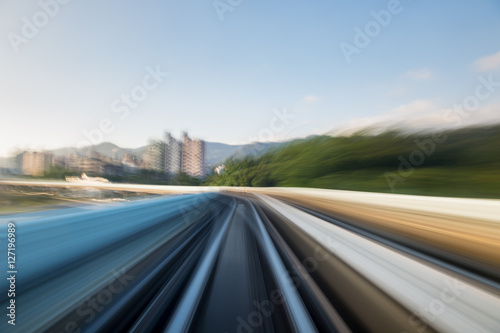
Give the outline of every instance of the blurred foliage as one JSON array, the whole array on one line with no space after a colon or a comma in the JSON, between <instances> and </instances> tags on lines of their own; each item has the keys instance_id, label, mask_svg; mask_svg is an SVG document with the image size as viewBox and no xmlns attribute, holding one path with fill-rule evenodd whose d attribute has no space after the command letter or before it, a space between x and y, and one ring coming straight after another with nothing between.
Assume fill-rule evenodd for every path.
<instances>
[{"instance_id":1,"label":"blurred foliage","mask_svg":"<svg viewBox=\"0 0 500 333\"><path fill-rule=\"evenodd\" d=\"M427 195L500 198L500 125L495 126L473 127L445 131L441 133L420 133L412 134L396 131L391 131L376 135L361 133L348 137L337 137L321 136L306 140L297 140L278 150L272 151L258 158L247 157L239 160L229 160L225 163L226 169L222 175L213 174L206 179L205 184L221 186L265 186L306 187ZM408 167L414 171L408 171Z\"/></svg>"},{"instance_id":2,"label":"blurred foliage","mask_svg":"<svg viewBox=\"0 0 500 333\"><path fill-rule=\"evenodd\" d=\"M42 176L39 178L56 179L60 180L58 179L64 180L66 176L80 176L80 173L76 171L69 169L65 168L61 166L51 165L46 173Z\"/></svg>"},{"instance_id":3,"label":"blurred foliage","mask_svg":"<svg viewBox=\"0 0 500 333\"><path fill-rule=\"evenodd\" d=\"M158 171L145 169L141 169L136 173L118 175L109 175L97 173L88 173L87 176L92 177L103 177L114 183L131 183L146 184L169 185L188 185L195 186L200 185L201 180L183 173L179 173L175 175L167 175L166 173ZM68 169L58 166L51 166L48 171L41 177L36 177L24 176L24 178L40 178L64 180L66 176L80 176L81 172Z\"/></svg>"},{"instance_id":4,"label":"blurred foliage","mask_svg":"<svg viewBox=\"0 0 500 333\"><path fill-rule=\"evenodd\" d=\"M112 182L117 183L132 183L145 184L168 185L185 185L196 186L201 184L201 180L183 173L179 173L172 176L165 173L153 170L142 169L136 174L128 174L121 176L110 176L106 177Z\"/></svg>"}]
</instances>

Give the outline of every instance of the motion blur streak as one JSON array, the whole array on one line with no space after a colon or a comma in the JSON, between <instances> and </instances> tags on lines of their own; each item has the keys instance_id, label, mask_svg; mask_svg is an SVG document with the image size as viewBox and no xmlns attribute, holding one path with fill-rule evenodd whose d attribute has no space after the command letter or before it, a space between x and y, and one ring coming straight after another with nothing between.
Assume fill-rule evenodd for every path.
<instances>
[{"instance_id":1,"label":"motion blur streak","mask_svg":"<svg viewBox=\"0 0 500 333\"><path fill-rule=\"evenodd\" d=\"M296 189L244 189L210 188L217 193L187 194L84 209L63 209L33 217L11 216L0 220L0 239L5 240L8 221L15 221L18 274L16 289L16 327L9 326L4 319L0 324L0 331L45 332L362 332L500 332L499 266L493 255L498 246L498 202L478 200L470 203L470 210L463 206L452 210L454 202L430 197L421 205L401 196L380 197L339 191L312 191ZM467 239L478 247L477 251L460 242ZM8 291L7 281L3 280L0 287ZM478 205L484 208L481 212L472 212ZM6 295L2 292L2 305L6 304Z\"/></svg>"}]
</instances>

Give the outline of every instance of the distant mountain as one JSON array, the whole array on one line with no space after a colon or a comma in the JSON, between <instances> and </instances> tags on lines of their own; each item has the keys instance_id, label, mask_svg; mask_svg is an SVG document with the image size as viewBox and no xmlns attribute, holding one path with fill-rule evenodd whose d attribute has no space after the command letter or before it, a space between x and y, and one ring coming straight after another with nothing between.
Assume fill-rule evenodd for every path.
<instances>
[{"instance_id":1,"label":"distant mountain","mask_svg":"<svg viewBox=\"0 0 500 333\"><path fill-rule=\"evenodd\" d=\"M247 156L257 157L263 154L273 148L278 148L288 142L272 142L264 143L258 142L250 144L240 145L232 145L215 142L205 142L205 149L206 165L212 167L220 164L231 157L237 159ZM110 142L104 142L99 144L82 148L69 147L65 147L48 151L56 156L61 157L71 154L84 154L89 150L94 151L102 155L119 160L126 152L141 158L146 150L147 146L135 148L122 148ZM13 167L14 158L0 158L0 167Z\"/></svg>"},{"instance_id":2,"label":"distant mountain","mask_svg":"<svg viewBox=\"0 0 500 333\"><path fill-rule=\"evenodd\" d=\"M147 149L147 145L136 148L130 149L126 149L133 155L138 156L142 156L146 150Z\"/></svg>"},{"instance_id":3,"label":"distant mountain","mask_svg":"<svg viewBox=\"0 0 500 333\"><path fill-rule=\"evenodd\" d=\"M52 153L56 156L65 156L71 154L76 154L80 151L76 148L70 147L65 147L61 148L48 151Z\"/></svg>"},{"instance_id":4,"label":"distant mountain","mask_svg":"<svg viewBox=\"0 0 500 333\"><path fill-rule=\"evenodd\" d=\"M247 156L254 157L259 157L264 154L270 151L270 150L279 149L285 145L292 143L306 141L313 138L317 137L317 135L311 135L301 139L295 139L287 141L281 142L266 142L264 143L260 142L256 142L251 144L241 145L239 149L235 151L232 155L227 156L224 160L230 157L236 159L240 159Z\"/></svg>"},{"instance_id":5,"label":"distant mountain","mask_svg":"<svg viewBox=\"0 0 500 333\"><path fill-rule=\"evenodd\" d=\"M256 157L260 156L274 148L278 148L291 141L287 141L285 142L265 142L267 143L258 142L241 145L229 145L221 143L210 142L206 142L206 164L209 166L214 166L222 163L229 158L240 159L247 156Z\"/></svg>"},{"instance_id":6,"label":"distant mountain","mask_svg":"<svg viewBox=\"0 0 500 333\"><path fill-rule=\"evenodd\" d=\"M85 154L88 150L94 151L102 155L113 158L117 159L121 159L124 154L128 153L139 156L142 156L142 154L145 150L146 146L138 148L132 149L126 148L122 148L112 143L108 142L104 142L97 145L90 146L78 149L73 147L66 147L48 151L57 156L65 156L69 154Z\"/></svg>"},{"instance_id":7,"label":"distant mountain","mask_svg":"<svg viewBox=\"0 0 500 333\"><path fill-rule=\"evenodd\" d=\"M108 142L104 142L97 145L92 146L92 150L100 154L111 157L115 158L120 159L124 153L129 152L129 150L128 149L124 149L112 143Z\"/></svg>"},{"instance_id":8,"label":"distant mountain","mask_svg":"<svg viewBox=\"0 0 500 333\"><path fill-rule=\"evenodd\" d=\"M254 157L258 157L262 155L271 149L280 147L287 142L270 142L266 143L256 142L251 144L243 145L233 154L229 157L236 159L240 159L247 156Z\"/></svg>"},{"instance_id":9,"label":"distant mountain","mask_svg":"<svg viewBox=\"0 0 500 333\"><path fill-rule=\"evenodd\" d=\"M230 145L221 143L213 142L205 142L205 152L206 164L209 166L214 166L223 162L224 161L244 146L242 145Z\"/></svg>"}]
</instances>

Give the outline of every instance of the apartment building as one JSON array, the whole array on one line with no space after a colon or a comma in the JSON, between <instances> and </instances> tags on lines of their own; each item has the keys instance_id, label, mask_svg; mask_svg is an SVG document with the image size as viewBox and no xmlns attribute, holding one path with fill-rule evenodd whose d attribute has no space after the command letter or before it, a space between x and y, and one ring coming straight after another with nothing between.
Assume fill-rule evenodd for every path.
<instances>
[{"instance_id":1,"label":"apartment building","mask_svg":"<svg viewBox=\"0 0 500 333\"><path fill-rule=\"evenodd\" d=\"M165 172L172 175L178 174L181 170L182 150L182 146L181 142L172 137L170 132L165 132Z\"/></svg>"},{"instance_id":2,"label":"apartment building","mask_svg":"<svg viewBox=\"0 0 500 333\"><path fill-rule=\"evenodd\" d=\"M165 171L165 142L158 140L153 140L148 146L144 154L143 158L144 168L161 172Z\"/></svg>"},{"instance_id":3,"label":"apartment building","mask_svg":"<svg viewBox=\"0 0 500 333\"><path fill-rule=\"evenodd\" d=\"M192 139L184 132L182 142L175 139L170 133L166 132L164 141L158 140L152 141L148 146L143 156L143 167L151 170L162 171L170 175L175 175L181 172L193 177L202 178L205 174L205 142L198 139Z\"/></svg>"},{"instance_id":4,"label":"apartment building","mask_svg":"<svg viewBox=\"0 0 500 333\"><path fill-rule=\"evenodd\" d=\"M31 152L27 151L17 156L17 158L19 171L24 175L39 176L43 176L47 172L49 168L52 164L52 154L40 152Z\"/></svg>"},{"instance_id":5,"label":"apartment building","mask_svg":"<svg viewBox=\"0 0 500 333\"><path fill-rule=\"evenodd\" d=\"M205 142L201 140L197 139L190 139L186 132L183 135L182 148L181 171L189 176L201 178L205 175Z\"/></svg>"}]
</instances>

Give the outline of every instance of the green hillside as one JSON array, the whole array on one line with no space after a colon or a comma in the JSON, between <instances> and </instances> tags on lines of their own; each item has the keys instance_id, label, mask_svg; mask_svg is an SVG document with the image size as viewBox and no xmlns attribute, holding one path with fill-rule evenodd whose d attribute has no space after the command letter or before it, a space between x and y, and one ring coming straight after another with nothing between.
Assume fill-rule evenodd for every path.
<instances>
[{"instance_id":1,"label":"green hillside","mask_svg":"<svg viewBox=\"0 0 500 333\"><path fill-rule=\"evenodd\" d=\"M248 157L238 160L227 160L225 173L221 175L211 175L205 182L209 185L310 187L349 190L427 195L500 198L500 125L493 126L465 128L438 133L405 134L397 131L374 135L363 133L348 137L335 137L323 136L294 142L257 158Z\"/></svg>"}]
</instances>

